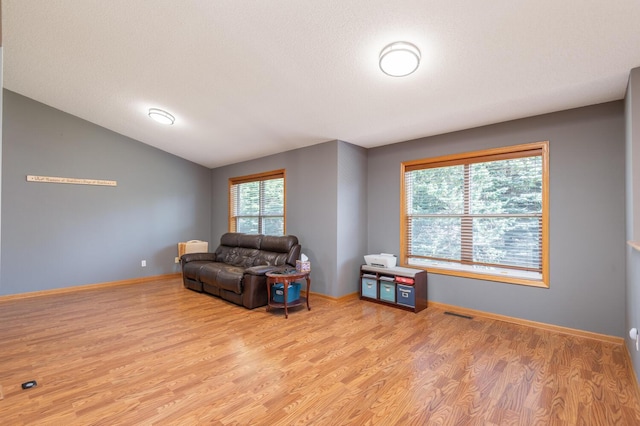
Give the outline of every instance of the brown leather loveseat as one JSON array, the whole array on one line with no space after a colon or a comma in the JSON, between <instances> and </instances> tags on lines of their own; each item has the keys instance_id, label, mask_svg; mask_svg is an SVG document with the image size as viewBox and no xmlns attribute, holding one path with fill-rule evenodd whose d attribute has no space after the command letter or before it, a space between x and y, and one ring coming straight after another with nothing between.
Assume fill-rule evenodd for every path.
<instances>
[{"instance_id":1,"label":"brown leather loveseat","mask_svg":"<svg viewBox=\"0 0 640 426\"><path fill-rule=\"evenodd\" d=\"M267 305L266 273L270 271L295 268L296 260L299 259L301 247L296 236L273 236L257 234L227 233L220 238L220 244L214 253L194 253L184 254L181 258L182 271L184 286L195 291L207 293L250 309Z\"/></svg>"}]
</instances>

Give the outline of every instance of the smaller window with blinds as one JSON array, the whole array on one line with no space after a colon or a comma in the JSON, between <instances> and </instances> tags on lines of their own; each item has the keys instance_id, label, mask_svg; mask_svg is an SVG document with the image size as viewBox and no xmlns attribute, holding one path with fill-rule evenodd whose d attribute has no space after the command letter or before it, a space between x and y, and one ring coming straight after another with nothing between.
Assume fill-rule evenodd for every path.
<instances>
[{"instance_id":1,"label":"smaller window with blinds","mask_svg":"<svg viewBox=\"0 0 640 426\"><path fill-rule=\"evenodd\" d=\"M548 141L402 163L401 214L401 263L407 266L427 269L429 272L548 288Z\"/></svg>"},{"instance_id":2,"label":"smaller window with blinds","mask_svg":"<svg viewBox=\"0 0 640 426\"><path fill-rule=\"evenodd\" d=\"M229 179L229 231L234 232L239 232L252 234L285 235L285 169L232 178Z\"/></svg>"}]
</instances>

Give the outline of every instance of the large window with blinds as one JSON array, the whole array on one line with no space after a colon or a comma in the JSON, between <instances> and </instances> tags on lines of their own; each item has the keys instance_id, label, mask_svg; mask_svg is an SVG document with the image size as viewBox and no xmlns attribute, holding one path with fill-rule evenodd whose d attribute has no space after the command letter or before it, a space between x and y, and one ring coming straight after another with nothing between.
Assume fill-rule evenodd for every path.
<instances>
[{"instance_id":1,"label":"large window with blinds","mask_svg":"<svg viewBox=\"0 0 640 426\"><path fill-rule=\"evenodd\" d=\"M404 265L426 269L430 272L548 288L548 141L402 163L401 261Z\"/></svg>"},{"instance_id":2,"label":"large window with blinds","mask_svg":"<svg viewBox=\"0 0 640 426\"><path fill-rule=\"evenodd\" d=\"M240 232L254 234L285 235L285 170L276 170L268 172L252 175L237 177L229 179L229 231L234 232Z\"/></svg>"}]
</instances>

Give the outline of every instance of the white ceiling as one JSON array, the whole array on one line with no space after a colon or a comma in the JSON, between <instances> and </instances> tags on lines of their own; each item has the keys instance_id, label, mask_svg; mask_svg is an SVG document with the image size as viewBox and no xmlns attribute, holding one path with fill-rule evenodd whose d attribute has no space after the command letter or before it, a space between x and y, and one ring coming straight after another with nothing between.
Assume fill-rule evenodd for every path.
<instances>
[{"instance_id":1,"label":"white ceiling","mask_svg":"<svg viewBox=\"0 0 640 426\"><path fill-rule=\"evenodd\" d=\"M4 87L124 135L211 168L336 139L370 147L623 98L630 70L640 65L640 0L497 0L491 1L411 0L2 0ZM416 73L400 79L387 76L378 69L379 50L391 42L401 40L412 42L422 50L422 64ZM164 108L177 117L174 126L159 125L145 115L149 107Z\"/></svg>"}]
</instances>

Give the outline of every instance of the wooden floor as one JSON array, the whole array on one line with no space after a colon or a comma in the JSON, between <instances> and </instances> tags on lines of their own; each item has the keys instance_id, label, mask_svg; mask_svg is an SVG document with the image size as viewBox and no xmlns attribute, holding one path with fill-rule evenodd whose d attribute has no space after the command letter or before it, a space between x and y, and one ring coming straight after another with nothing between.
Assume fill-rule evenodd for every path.
<instances>
[{"instance_id":1,"label":"wooden floor","mask_svg":"<svg viewBox=\"0 0 640 426\"><path fill-rule=\"evenodd\" d=\"M640 402L623 346L480 318L470 320L447 315L432 306L417 314L354 299L337 302L311 296L311 312L299 307L285 319L282 311L249 310L182 288L179 279L17 300L0 303L0 384L4 398L0 400L0 425L110 425L123 424L306 425L640 425ZM39 386L23 391L19 384L35 378Z\"/></svg>"}]
</instances>

